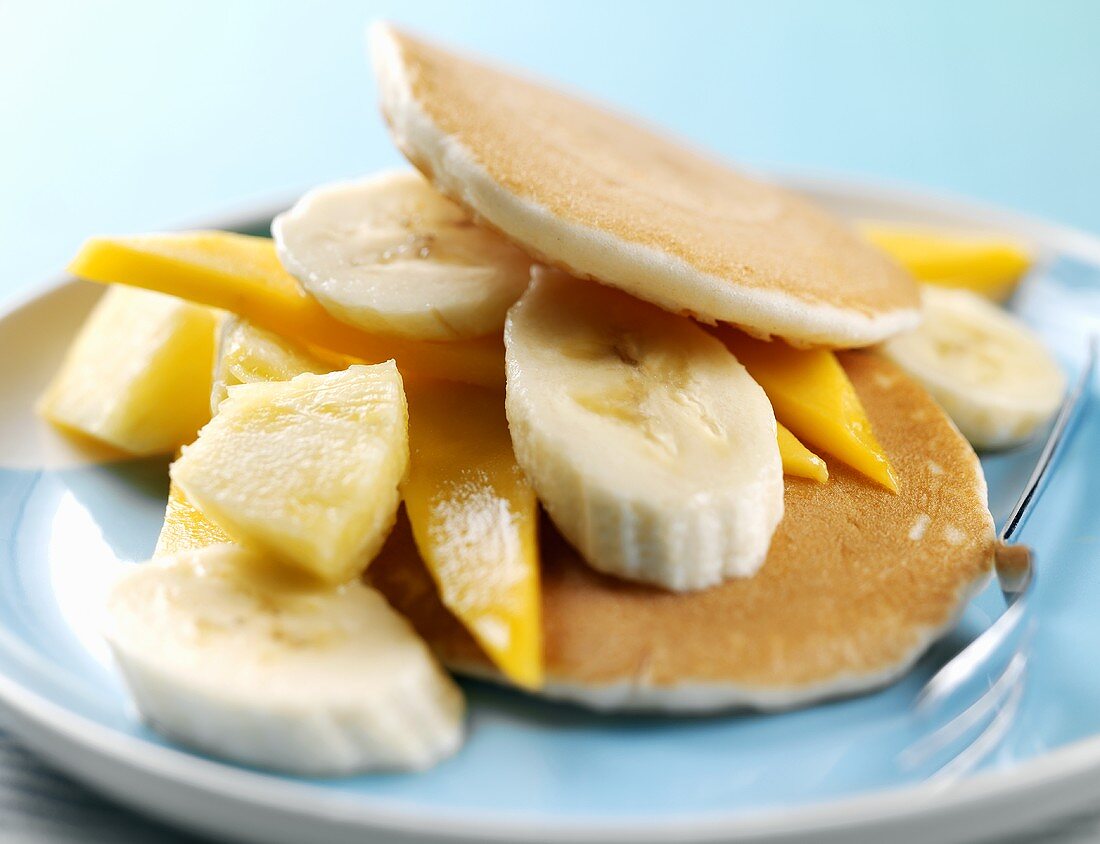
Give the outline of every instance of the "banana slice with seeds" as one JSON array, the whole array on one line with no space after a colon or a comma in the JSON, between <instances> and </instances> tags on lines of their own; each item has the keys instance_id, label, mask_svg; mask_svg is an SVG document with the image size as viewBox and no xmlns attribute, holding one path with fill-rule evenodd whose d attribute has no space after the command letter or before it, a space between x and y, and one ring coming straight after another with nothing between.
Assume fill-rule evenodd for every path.
<instances>
[{"instance_id":1,"label":"banana slice with seeds","mask_svg":"<svg viewBox=\"0 0 1100 844\"><path fill-rule=\"evenodd\" d=\"M783 483L775 417L765 394L720 342L689 320L663 311L617 291L540 268L525 296L511 309L505 329L507 388L506 407L516 456L555 524L597 570L678 590L705 588L729 577L752 575L762 563L783 510Z\"/></svg>"},{"instance_id":2,"label":"banana slice with seeds","mask_svg":"<svg viewBox=\"0 0 1100 844\"><path fill-rule=\"evenodd\" d=\"M182 552L134 568L115 585L109 598L106 637L141 715L155 728L190 745L231 760L306 775L345 775L373 769L424 769L452 753L462 741L463 696L410 627L377 592L356 581L334 589L322 587L274 564L260 553L231 545L216 545L201 550Z\"/></svg>"},{"instance_id":3,"label":"banana slice with seeds","mask_svg":"<svg viewBox=\"0 0 1100 844\"><path fill-rule=\"evenodd\" d=\"M1065 376L1040 339L1015 317L978 295L968 291L926 286L922 293L925 317L920 328L888 340L882 347L886 355L921 383L936 399L971 443L978 448L1004 448L1027 440L1056 412L1066 385Z\"/></svg>"},{"instance_id":4,"label":"banana slice with seeds","mask_svg":"<svg viewBox=\"0 0 1100 844\"><path fill-rule=\"evenodd\" d=\"M476 226L466 211L434 190L422 176L412 171L394 171L361 180L324 186L307 193L292 209L276 218L272 230L281 263L334 317L370 332L426 340L443 340L480 337L501 330L508 307L522 294L529 277L530 258L495 234Z\"/></svg>"}]
</instances>

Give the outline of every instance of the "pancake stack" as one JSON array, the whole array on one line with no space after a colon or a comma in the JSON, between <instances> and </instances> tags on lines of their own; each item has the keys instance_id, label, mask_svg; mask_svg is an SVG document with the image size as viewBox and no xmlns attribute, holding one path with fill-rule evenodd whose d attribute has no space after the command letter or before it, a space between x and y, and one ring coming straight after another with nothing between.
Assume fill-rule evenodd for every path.
<instances>
[{"instance_id":1,"label":"pancake stack","mask_svg":"<svg viewBox=\"0 0 1100 844\"><path fill-rule=\"evenodd\" d=\"M869 347L919 323L919 288L903 269L819 209L785 190L759 182L606 110L381 25L370 38L383 113L397 146L434 187L536 260L589 283L614 287L661 309L710 325L727 325L778 344L846 350L838 355L897 477L895 493L836 463L827 485L789 476L784 481L782 517L759 571L701 589L675 592L601 573L545 518L541 528L542 608L546 682L540 692L597 707L701 711L737 706L776 709L879 686L898 676L947 628L990 573L994 536L981 467L971 447L924 389ZM407 524L402 521L366 574L452 669L501 680L491 661L439 599L433 581L417 557Z\"/></svg>"}]
</instances>

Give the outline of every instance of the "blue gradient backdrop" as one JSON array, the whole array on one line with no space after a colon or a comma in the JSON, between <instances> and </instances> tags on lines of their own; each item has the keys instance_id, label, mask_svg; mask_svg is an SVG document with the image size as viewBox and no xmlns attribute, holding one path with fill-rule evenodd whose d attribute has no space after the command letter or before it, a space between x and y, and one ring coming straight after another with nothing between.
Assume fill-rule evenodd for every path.
<instances>
[{"instance_id":1,"label":"blue gradient backdrop","mask_svg":"<svg viewBox=\"0 0 1100 844\"><path fill-rule=\"evenodd\" d=\"M10 293L55 271L86 233L160 228L396 162L377 115L363 44L364 22L382 16L590 92L752 166L863 175L976 196L1097 231L1100 225L1100 2L1074 2L793 2L666 3L566 2L245 2L241 0L82 2L0 0L0 294Z\"/></svg>"}]
</instances>

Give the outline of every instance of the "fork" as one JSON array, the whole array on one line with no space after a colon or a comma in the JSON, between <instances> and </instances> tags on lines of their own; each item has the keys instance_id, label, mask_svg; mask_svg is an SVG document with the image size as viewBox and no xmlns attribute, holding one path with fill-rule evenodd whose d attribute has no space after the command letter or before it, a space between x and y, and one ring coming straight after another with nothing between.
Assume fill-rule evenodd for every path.
<instances>
[{"instance_id":1,"label":"fork","mask_svg":"<svg viewBox=\"0 0 1100 844\"><path fill-rule=\"evenodd\" d=\"M1033 551L1025 545L1011 542L1027 522L1070 435L1084 405L1097 363L1097 336L1091 336L1081 373L1062 403L1031 476L998 535L994 553L994 570L1007 608L992 625L943 666L927 682L917 696L915 710L923 721L943 712L982 674L988 682L981 694L947 722L907 747L898 758L902 767L912 769L968 738L928 778L946 784L972 769L996 749L1014 721L1022 698L1027 670L1028 648L1035 624L1030 610L1036 575ZM994 675L993 666L1004 666Z\"/></svg>"}]
</instances>

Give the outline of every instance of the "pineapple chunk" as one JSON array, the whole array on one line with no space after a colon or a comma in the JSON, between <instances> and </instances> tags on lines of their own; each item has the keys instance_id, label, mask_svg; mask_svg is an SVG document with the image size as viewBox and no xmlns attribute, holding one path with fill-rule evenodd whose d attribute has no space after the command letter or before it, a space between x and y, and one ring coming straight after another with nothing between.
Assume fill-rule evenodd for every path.
<instances>
[{"instance_id":1,"label":"pineapple chunk","mask_svg":"<svg viewBox=\"0 0 1100 844\"><path fill-rule=\"evenodd\" d=\"M404 369L426 376L497 386L504 382L503 344L500 335L442 342L421 341L373 335L333 318L316 300L306 294L279 262L271 239L215 231L146 235L117 238L94 238L87 241L67 269L74 275L95 282L124 284L154 290L236 313L262 327L298 342L372 362L396 358Z\"/></svg>"},{"instance_id":2,"label":"pineapple chunk","mask_svg":"<svg viewBox=\"0 0 1100 844\"><path fill-rule=\"evenodd\" d=\"M410 422L410 471L403 488L406 508L417 547L436 583L443 603L462 622L504 674L523 687L537 688L542 682L541 602L537 530L537 504L535 494L515 459L504 409L504 396L498 391L448 382L411 382L408 387Z\"/></svg>"},{"instance_id":3,"label":"pineapple chunk","mask_svg":"<svg viewBox=\"0 0 1100 844\"><path fill-rule=\"evenodd\" d=\"M453 382L427 381L405 385L409 403L410 471L403 491L418 546L446 605L468 629L502 670L520 685L538 686L542 672L539 575L536 539L537 504L534 493L516 464L503 407L503 396L498 392ZM301 372L324 373L336 368L333 360L328 361L279 337L231 316L222 330L213 401L219 402L219 385L288 380ZM173 488L161 540L174 550L226 540L210 533L212 525Z\"/></svg>"},{"instance_id":4,"label":"pineapple chunk","mask_svg":"<svg viewBox=\"0 0 1100 844\"><path fill-rule=\"evenodd\" d=\"M226 396L228 388L240 384L288 380L304 372L322 374L346 368L356 361L341 356L311 351L235 316L229 316L223 322L219 337L210 406L215 411Z\"/></svg>"},{"instance_id":5,"label":"pineapple chunk","mask_svg":"<svg viewBox=\"0 0 1100 844\"><path fill-rule=\"evenodd\" d=\"M867 477L893 492L897 492L897 484L887 456L875 438L871 425L853 386L832 351L824 349L799 350L779 341L767 342L754 339L735 329L719 329L719 336L765 392L772 404L777 420L804 443L831 454Z\"/></svg>"},{"instance_id":6,"label":"pineapple chunk","mask_svg":"<svg viewBox=\"0 0 1100 844\"><path fill-rule=\"evenodd\" d=\"M231 388L219 411L171 468L170 476L186 498L234 540L266 551L326 581L339 584L361 573L382 545L393 524L399 502L398 486L405 474L409 459L407 410L401 378L393 361L371 366L356 365L327 375L303 374L285 382L248 384Z\"/></svg>"},{"instance_id":7,"label":"pineapple chunk","mask_svg":"<svg viewBox=\"0 0 1100 844\"><path fill-rule=\"evenodd\" d=\"M109 288L87 319L55 377L40 400L39 413L50 422L91 437L134 455L168 454L193 439L198 429L210 418L209 395L214 355L216 316L210 309L157 293L122 287Z\"/></svg>"},{"instance_id":8,"label":"pineapple chunk","mask_svg":"<svg viewBox=\"0 0 1100 844\"><path fill-rule=\"evenodd\" d=\"M828 470L824 461L818 456L805 447L786 427L777 423L777 436L784 474L814 480L820 483L825 483L828 479Z\"/></svg>"},{"instance_id":9,"label":"pineapple chunk","mask_svg":"<svg viewBox=\"0 0 1100 844\"><path fill-rule=\"evenodd\" d=\"M158 557L174 554L181 551L195 550L212 545L231 542L231 538L215 524L208 519L189 502L176 484L171 483L164 521L156 545L153 556Z\"/></svg>"},{"instance_id":10,"label":"pineapple chunk","mask_svg":"<svg viewBox=\"0 0 1100 844\"><path fill-rule=\"evenodd\" d=\"M1031 264L1031 256L1019 243L1004 238L958 233L923 227L907 227L877 223L865 223L860 227L863 235L905 267L919 280L940 286L965 288L1001 302L1009 296Z\"/></svg>"}]
</instances>

